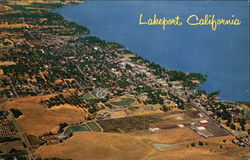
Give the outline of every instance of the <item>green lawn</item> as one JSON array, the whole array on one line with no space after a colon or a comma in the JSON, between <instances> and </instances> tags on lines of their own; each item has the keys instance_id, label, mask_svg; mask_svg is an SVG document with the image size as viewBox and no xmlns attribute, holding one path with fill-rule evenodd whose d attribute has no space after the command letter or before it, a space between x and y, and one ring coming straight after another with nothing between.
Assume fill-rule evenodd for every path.
<instances>
[{"instance_id":1,"label":"green lawn","mask_svg":"<svg viewBox=\"0 0 250 160\"><path fill-rule=\"evenodd\" d=\"M94 99L98 99L92 95L88 93L87 93L83 95L82 98L87 100Z\"/></svg>"},{"instance_id":2,"label":"green lawn","mask_svg":"<svg viewBox=\"0 0 250 160\"><path fill-rule=\"evenodd\" d=\"M84 131L91 131L88 126L84 125L79 125L81 126L73 126L66 129L65 134L68 134L73 132Z\"/></svg>"},{"instance_id":3,"label":"green lawn","mask_svg":"<svg viewBox=\"0 0 250 160\"><path fill-rule=\"evenodd\" d=\"M125 106L130 104L134 102L135 100L131 98L121 98L121 101L117 102L111 102L112 105L121 106Z\"/></svg>"},{"instance_id":4,"label":"green lawn","mask_svg":"<svg viewBox=\"0 0 250 160\"><path fill-rule=\"evenodd\" d=\"M98 132L102 132L102 129L95 123L97 122L91 121L93 122L88 122L87 124L92 130L93 131Z\"/></svg>"}]
</instances>

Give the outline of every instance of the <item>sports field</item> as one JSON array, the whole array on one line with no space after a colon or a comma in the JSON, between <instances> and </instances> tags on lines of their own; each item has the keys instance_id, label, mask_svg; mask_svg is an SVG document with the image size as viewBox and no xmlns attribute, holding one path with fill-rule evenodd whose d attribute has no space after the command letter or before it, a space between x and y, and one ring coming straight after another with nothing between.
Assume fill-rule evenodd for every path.
<instances>
[{"instance_id":1,"label":"sports field","mask_svg":"<svg viewBox=\"0 0 250 160\"><path fill-rule=\"evenodd\" d=\"M134 102L135 100L131 98L121 98L120 101L116 102L111 102L112 105L121 106L126 106Z\"/></svg>"},{"instance_id":2,"label":"sports field","mask_svg":"<svg viewBox=\"0 0 250 160\"><path fill-rule=\"evenodd\" d=\"M91 131L87 125L82 125L78 126L74 126L67 128L65 132L63 133L67 134L75 132L84 131Z\"/></svg>"}]
</instances>

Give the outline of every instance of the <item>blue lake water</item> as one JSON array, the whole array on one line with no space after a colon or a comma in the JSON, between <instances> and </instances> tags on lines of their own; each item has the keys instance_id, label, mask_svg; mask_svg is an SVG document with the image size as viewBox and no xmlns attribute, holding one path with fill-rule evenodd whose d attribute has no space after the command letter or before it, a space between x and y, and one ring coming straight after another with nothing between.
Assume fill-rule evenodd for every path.
<instances>
[{"instance_id":1,"label":"blue lake water","mask_svg":"<svg viewBox=\"0 0 250 160\"><path fill-rule=\"evenodd\" d=\"M99 37L105 40L119 43L125 46L133 52L168 69L178 70L188 72L197 72L208 75L208 80L201 87L209 92L219 90L221 91L220 96L227 100L236 101L250 101L249 80L249 31L248 2L188 2L138 1L87 1L86 4L67 6L61 8L54 11L61 14L70 21L73 21L90 29L90 35ZM185 23L187 17L193 14L203 18L207 14L213 14L218 18L226 18L230 19L233 15L242 21L241 26L218 26L216 31L211 30L211 26L190 26ZM172 18L179 15L184 26L168 26L163 31L161 26L154 26L138 25L140 13L143 13L145 19L152 17L156 13L158 18L164 17L168 18Z\"/></svg>"}]
</instances>

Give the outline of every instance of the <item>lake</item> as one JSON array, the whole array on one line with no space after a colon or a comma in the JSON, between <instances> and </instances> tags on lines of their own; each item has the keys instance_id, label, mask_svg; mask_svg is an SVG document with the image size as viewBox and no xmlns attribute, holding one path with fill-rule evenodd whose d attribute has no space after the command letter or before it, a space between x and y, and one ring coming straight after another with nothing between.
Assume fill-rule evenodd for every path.
<instances>
[{"instance_id":1,"label":"lake","mask_svg":"<svg viewBox=\"0 0 250 160\"><path fill-rule=\"evenodd\" d=\"M248 2L213 2L209 1L203 2L199 1L181 1L177 2L151 1L87 1L86 4L67 6L54 10L70 21L73 21L90 29L90 35L99 37L104 40L119 43L125 46L130 50L139 55L166 68L188 72L196 72L208 75L208 79L205 83L201 85L201 88L209 92L220 90L220 96L227 100L236 101L250 101L249 76L249 31ZM191 26L186 24L185 21L189 16L194 14L203 18L206 14L214 15L218 18L232 19L232 15L241 20L241 25L237 26L225 26L221 25L214 31L208 26ZM142 13L145 20L151 17L155 14L159 17L173 18L179 15L184 26L167 26L164 31L161 26L154 26L138 25L140 12Z\"/></svg>"}]
</instances>

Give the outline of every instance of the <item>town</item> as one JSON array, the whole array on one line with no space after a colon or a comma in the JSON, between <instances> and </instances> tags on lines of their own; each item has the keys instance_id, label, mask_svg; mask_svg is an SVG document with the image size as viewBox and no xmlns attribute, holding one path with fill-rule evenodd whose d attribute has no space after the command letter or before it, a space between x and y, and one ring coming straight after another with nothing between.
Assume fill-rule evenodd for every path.
<instances>
[{"instance_id":1,"label":"town","mask_svg":"<svg viewBox=\"0 0 250 160\"><path fill-rule=\"evenodd\" d=\"M210 138L222 138L222 144L211 145L209 152L218 153L229 146L236 151L247 153L250 138L249 113L249 107L245 104L219 100L217 96L219 92L207 93L203 90L199 89L199 85L206 81L207 76L200 73L188 73L166 69L139 56L134 54L122 45L112 42L107 42L97 37L89 36L82 38L78 35L88 35L88 29L73 22L69 22L60 15L49 11L64 5L83 3L79 1L73 2L69 0L62 1L54 0L49 3L27 3L20 1L7 1L1 5L0 20L0 95L1 99L0 124L0 159L32 159L51 158L70 159L48 154L47 150L52 146L67 143L81 134L111 134L127 135L131 137L153 136L170 132L185 133L187 137L196 137L169 145L162 143L152 143L151 147L161 151L177 147L196 148L195 143L201 146L210 146Z\"/></svg>"}]
</instances>

